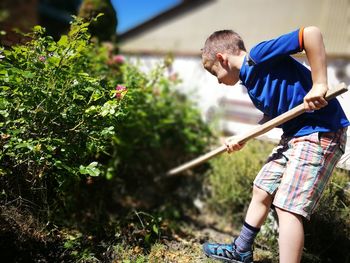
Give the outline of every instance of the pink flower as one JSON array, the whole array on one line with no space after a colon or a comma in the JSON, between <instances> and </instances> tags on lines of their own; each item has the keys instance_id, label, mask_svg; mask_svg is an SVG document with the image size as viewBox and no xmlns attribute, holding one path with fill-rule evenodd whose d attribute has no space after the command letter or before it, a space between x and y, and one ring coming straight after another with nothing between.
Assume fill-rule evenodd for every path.
<instances>
[{"instance_id":1,"label":"pink flower","mask_svg":"<svg viewBox=\"0 0 350 263\"><path fill-rule=\"evenodd\" d=\"M39 56L38 60L39 58L39 61L43 62L47 59L46 58L45 56Z\"/></svg>"},{"instance_id":2,"label":"pink flower","mask_svg":"<svg viewBox=\"0 0 350 263\"><path fill-rule=\"evenodd\" d=\"M169 80L174 82L178 80L178 73L173 73L169 75Z\"/></svg>"},{"instance_id":3,"label":"pink flower","mask_svg":"<svg viewBox=\"0 0 350 263\"><path fill-rule=\"evenodd\" d=\"M114 55L112 58L113 63L119 64L123 64L125 61L125 57L121 55Z\"/></svg>"},{"instance_id":4,"label":"pink flower","mask_svg":"<svg viewBox=\"0 0 350 263\"><path fill-rule=\"evenodd\" d=\"M127 92L127 88L125 86L121 85L118 84L116 87L116 92L115 97L118 99L122 99L126 93Z\"/></svg>"},{"instance_id":5,"label":"pink flower","mask_svg":"<svg viewBox=\"0 0 350 263\"><path fill-rule=\"evenodd\" d=\"M116 91L122 91L126 90L126 87L122 85L118 84L116 87Z\"/></svg>"}]
</instances>

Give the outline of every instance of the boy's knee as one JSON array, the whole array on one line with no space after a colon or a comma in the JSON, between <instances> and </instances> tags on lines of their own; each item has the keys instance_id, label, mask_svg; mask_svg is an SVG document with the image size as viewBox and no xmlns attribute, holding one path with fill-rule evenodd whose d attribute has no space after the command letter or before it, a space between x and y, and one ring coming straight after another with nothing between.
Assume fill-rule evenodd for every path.
<instances>
[{"instance_id":1,"label":"boy's knee","mask_svg":"<svg viewBox=\"0 0 350 263\"><path fill-rule=\"evenodd\" d=\"M253 188L253 195L255 196L259 196L263 197L265 196L269 196L270 194L266 192L266 191L254 185Z\"/></svg>"},{"instance_id":2,"label":"boy's knee","mask_svg":"<svg viewBox=\"0 0 350 263\"><path fill-rule=\"evenodd\" d=\"M253 199L255 199L257 201L267 204L271 204L272 200L272 195L267 192L266 191L261 189L254 185L253 190Z\"/></svg>"}]
</instances>

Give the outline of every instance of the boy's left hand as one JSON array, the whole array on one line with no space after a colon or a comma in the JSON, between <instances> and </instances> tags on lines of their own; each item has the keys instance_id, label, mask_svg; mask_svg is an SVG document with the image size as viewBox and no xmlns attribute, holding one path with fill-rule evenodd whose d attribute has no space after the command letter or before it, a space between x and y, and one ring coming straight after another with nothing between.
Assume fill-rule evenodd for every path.
<instances>
[{"instance_id":1,"label":"boy's left hand","mask_svg":"<svg viewBox=\"0 0 350 263\"><path fill-rule=\"evenodd\" d=\"M328 85L326 84L314 84L312 88L306 95L304 98L304 107L306 111L310 111L317 110L329 104L328 103L325 99L325 96L328 90Z\"/></svg>"},{"instance_id":2,"label":"boy's left hand","mask_svg":"<svg viewBox=\"0 0 350 263\"><path fill-rule=\"evenodd\" d=\"M237 141L237 137L233 136L228 138L227 138L224 143L226 147L226 149L228 153L232 153L232 152L241 150L245 145L245 143L240 143Z\"/></svg>"}]
</instances>

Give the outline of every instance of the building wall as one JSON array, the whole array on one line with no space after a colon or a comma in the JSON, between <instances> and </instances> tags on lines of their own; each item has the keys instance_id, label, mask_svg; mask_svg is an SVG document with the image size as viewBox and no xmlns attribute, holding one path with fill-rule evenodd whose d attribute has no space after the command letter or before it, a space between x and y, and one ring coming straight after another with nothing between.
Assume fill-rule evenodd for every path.
<instances>
[{"instance_id":1,"label":"building wall","mask_svg":"<svg viewBox=\"0 0 350 263\"><path fill-rule=\"evenodd\" d=\"M349 0L270 0L242 0L238 1L226 0L213 0L200 5L195 10L171 17L167 20L160 23L155 22L153 26L121 42L121 48L124 52L133 53L139 53L171 52L178 54L199 54L206 38L214 31L222 29L233 29L242 35L248 49L258 42L269 39L303 26L314 25L321 28L329 56L345 56L350 57L350 4Z\"/></svg>"}]
</instances>

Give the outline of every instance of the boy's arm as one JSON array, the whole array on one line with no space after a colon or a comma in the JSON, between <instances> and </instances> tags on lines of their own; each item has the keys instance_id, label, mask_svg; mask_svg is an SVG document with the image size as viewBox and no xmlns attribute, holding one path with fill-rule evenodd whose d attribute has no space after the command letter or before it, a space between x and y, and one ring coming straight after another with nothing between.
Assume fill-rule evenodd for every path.
<instances>
[{"instance_id":1,"label":"boy's arm","mask_svg":"<svg viewBox=\"0 0 350 263\"><path fill-rule=\"evenodd\" d=\"M312 78L313 84L312 89L308 92L304 98L304 106L307 111L317 110L327 105L327 102L324 97L328 89L327 78L327 69L326 54L322 35L320 31L317 27L312 26L304 28L303 37L304 49L310 65L311 69Z\"/></svg>"}]
</instances>

